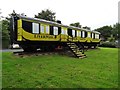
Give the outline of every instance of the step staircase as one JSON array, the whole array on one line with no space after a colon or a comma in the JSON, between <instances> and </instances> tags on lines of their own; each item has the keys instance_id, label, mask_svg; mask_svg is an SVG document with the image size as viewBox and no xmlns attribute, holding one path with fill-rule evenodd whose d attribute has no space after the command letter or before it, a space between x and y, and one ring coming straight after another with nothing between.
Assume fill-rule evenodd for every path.
<instances>
[{"instance_id":1,"label":"step staircase","mask_svg":"<svg viewBox=\"0 0 120 90\"><path fill-rule=\"evenodd\" d=\"M79 48L79 47L76 43L72 42L67 42L67 45L71 51L72 51L75 56L75 57L80 58L85 58L87 56L84 54L84 50Z\"/></svg>"}]
</instances>

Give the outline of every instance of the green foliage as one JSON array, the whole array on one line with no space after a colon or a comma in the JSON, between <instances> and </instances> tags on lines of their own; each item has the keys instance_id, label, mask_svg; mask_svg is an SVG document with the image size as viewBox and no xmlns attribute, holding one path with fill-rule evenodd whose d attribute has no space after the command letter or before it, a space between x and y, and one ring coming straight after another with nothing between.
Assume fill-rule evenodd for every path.
<instances>
[{"instance_id":1,"label":"green foliage","mask_svg":"<svg viewBox=\"0 0 120 90\"><path fill-rule=\"evenodd\" d=\"M64 56L57 55L39 56L32 56L18 57L13 55L12 53L6 52L3 53L2 67L2 77L3 83L2 81L3 88L117 88L118 86L118 49L114 48L99 48L101 49L92 50L85 52L87 56L87 58L81 59Z\"/></svg>"},{"instance_id":2,"label":"green foliage","mask_svg":"<svg viewBox=\"0 0 120 90\"><path fill-rule=\"evenodd\" d=\"M2 30L1 28L2 32L1 30L2 34L2 48L8 48L9 46L9 32L10 28L9 27L10 23L9 20L6 19L1 21L2 23Z\"/></svg>"},{"instance_id":3,"label":"green foliage","mask_svg":"<svg viewBox=\"0 0 120 90\"><path fill-rule=\"evenodd\" d=\"M55 12L50 11L52 10L47 9L45 10L43 10L39 13L37 14L39 15L35 15L35 18L38 18L47 20L51 21L55 21Z\"/></svg>"},{"instance_id":4,"label":"green foliage","mask_svg":"<svg viewBox=\"0 0 120 90\"><path fill-rule=\"evenodd\" d=\"M109 47L114 48L118 45L114 42L103 42L98 46L103 47Z\"/></svg>"},{"instance_id":5,"label":"green foliage","mask_svg":"<svg viewBox=\"0 0 120 90\"><path fill-rule=\"evenodd\" d=\"M95 30L101 33L101 37L102 37L106 40L104 41L109 40L111 40L109 41L116 39L114 40L118 40L119 36L118 37L118 32L120 29L120 24L118 23L114 24L113 27L111 26L104 26L100 28L96 29ZM111 36L112 36L112 37L111 38Z\"/></svg>"},{"instance_id":6,"label":"green foliage","mask_svg":"<svg viewBox=\"0 0 120 90\"><path fill-rule=\"evenodd\" d=\"M115 23L117 24L113 25L112 34L114 38L115 36L115 40L116 39L120 38L118 36L119 31L118 33L119 30L120 32L120 24L119 23Z\"/></svg>"},{"instance_id":7,"label":"green foliage","mask_svg":"<svg viewBox=\"0 0 120 90\"><path fill-rule=\"evenodd\" d=\"M108 38L108 41L113 42L115 42L115 36L114 38L112 34L111 37Z\"/></svg>"},{"instance_id":8,"label":"green foliage","mask_svg":"<svg viewBox=\"0 0 120 90\"><path fill-rule=\"evenodd\" d=\"M77 23L71 23L70 26L73 26L81 28L81 26L79 22L75 22Z\"/></svg>"},{"instance_id":9,"label":"green foliage","mask_svg":"<svg viewBox=\"0 0 120 90\"><path fill-rule=\"evenodd\" d=\"M9 24L10 24L8 20L6 19L7 20L2 20L2 39L4 40L8 40L9 38L8 29L9 31Z\"/></svg>"},{"instance_id":10,"label":"green foliage","mask_svg":"<svg viewBox=\"0 0 120 90\"><path fill-rule=\"evenodd\" d=\"M82 28L90 30L90 27L86 26Z\"/></svg>"}]
</instances>

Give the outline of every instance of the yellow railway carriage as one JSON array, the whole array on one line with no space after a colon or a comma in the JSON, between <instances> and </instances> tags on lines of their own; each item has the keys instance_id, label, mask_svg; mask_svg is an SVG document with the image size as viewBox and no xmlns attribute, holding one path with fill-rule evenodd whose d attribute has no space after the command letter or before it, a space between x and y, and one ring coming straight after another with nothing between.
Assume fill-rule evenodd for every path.
<instances>
[{"instance_id":1,"label":"yellow railway carriage","mask_svg":"<svg viewBox=\"0 0 120 90\"><path fill-rule=\"evenodd\" d=\"M41 19L34 18L30 18L25 16L21 16L17 14L13 16L12 15L11 26L10 34L11 40L11 44L16 44L16 43L20 45L25 51L34 51L38 49L39 47L42 50L54 50L56 47L61 46L65 47L66 45L66 43L72 42L77 44L77 45L81 47L87 46L91 47L92 46L96 47L100 42L100 33L98 32L85 29L71 26L64 25L60 23L56 22L53 22Z\"/></svg>"}]
</instances>

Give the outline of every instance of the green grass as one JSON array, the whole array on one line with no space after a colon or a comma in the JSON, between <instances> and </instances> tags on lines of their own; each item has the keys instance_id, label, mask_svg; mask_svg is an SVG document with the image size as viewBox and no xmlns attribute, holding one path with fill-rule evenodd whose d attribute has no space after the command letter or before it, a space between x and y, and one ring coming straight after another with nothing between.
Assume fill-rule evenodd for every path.
<instances>
[{"instance_id":1,"label":"green grass","mask_svg":"<svg viewBox=\"0 0 120 90\"><path fill-rule=\"evenodd\" d=\"M74 58L66 56L57 55L39 56L32 56L21 58L18 57L13 55L9 52L5 52L1 55L3 55L2 66L2 70L3 74L2 78L3 80L2 84L3 88L117 88L118 86L118 49L114 48L99 48L101 49L94 50L90 50L86 52L87 58L81 59Z\"/></svg>"}]
</instances>

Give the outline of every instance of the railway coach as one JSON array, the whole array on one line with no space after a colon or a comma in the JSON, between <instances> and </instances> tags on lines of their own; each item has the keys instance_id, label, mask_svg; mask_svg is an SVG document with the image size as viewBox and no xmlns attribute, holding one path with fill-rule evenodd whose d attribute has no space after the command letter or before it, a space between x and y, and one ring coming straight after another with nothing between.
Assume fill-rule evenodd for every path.
<instances>
[{"instance_id":1,"label":"railway coach","mask_svg":"<svg viewBox=\"0 0 120 90\"><path fill-rule=\"evenodd\" d=\"M63 25L60 21L58 22L54 22L41 19L27 17L16 14L12 16L11 23L11 27L10 34L11 44L19 44L24 50L25 51L36 51L39 47L42 50L46 51L50 50L50 51L55 49L56 47L60 46L64 47L68 46L73 52L77 51L79 49L83 50L85 45L86 46L90 47L92 46L96 47L100 42L100 33L96 31L93 31L81 28L71 26Z\"/></svg>"}]
</instances>

